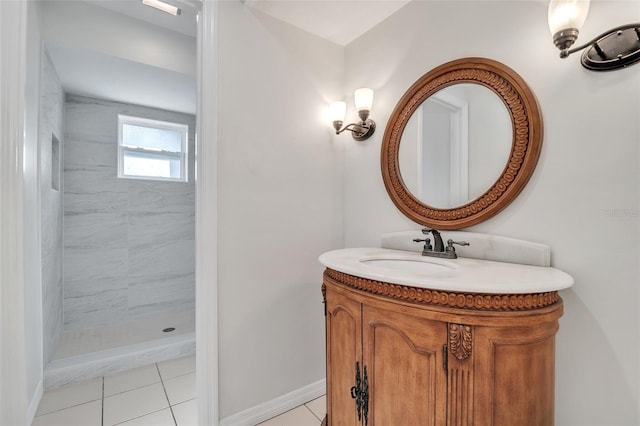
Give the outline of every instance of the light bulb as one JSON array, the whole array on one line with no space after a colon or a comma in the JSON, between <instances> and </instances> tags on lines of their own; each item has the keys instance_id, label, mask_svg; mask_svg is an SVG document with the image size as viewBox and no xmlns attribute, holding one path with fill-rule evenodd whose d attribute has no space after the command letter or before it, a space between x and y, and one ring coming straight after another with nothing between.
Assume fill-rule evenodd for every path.
<instances>
[{"instance_id":1,"label":"light bulb","mask_svg":"<svg viewBox=\"0 0 640 426\"><path fill-rule=\"evenodd\" d=\"M372 106L373 98L374 93L372 89L366 88L361 88L356 90L354 95L355 99L356 110L359 112L365 110L370 111Z\"/></svg>"},{"instance_id":2,"label":"light bulb","mask_svg":"<svg viewBox=\"0 0 640 426\"><path fill-rule=\"evenodd\" d=\"M331 102L329 107L330 111L330 119L334 122L338 121L343 122L346 114L346 103L342 101L334 101L336 102Z\"/></svg>"},{"instance_id":3,"label":"light bulb","mask_svg":"<svg viewBox=\"0 0 640 426\"><path fill-rule=\"evenodd\" d=\"M548 23L552 35L556 35L558 32L569 29L573 29L580 30L584 23L588 13L590 0L551 0L548 9Z\"/></svg>"}]
</instances>

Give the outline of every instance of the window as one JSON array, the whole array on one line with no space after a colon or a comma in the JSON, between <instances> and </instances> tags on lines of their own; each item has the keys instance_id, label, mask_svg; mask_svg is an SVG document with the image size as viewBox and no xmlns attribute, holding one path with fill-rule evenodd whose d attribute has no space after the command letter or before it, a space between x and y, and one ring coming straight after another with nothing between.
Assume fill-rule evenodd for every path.
<instances>
[{"instance_id":1,"label":"window","mask_svg":"<svg viewBox=\"0 0 640 426\"><path fill-rule=\"evenodd\" d=\"M118 115L118 178L127 178L161 180L186 182L188 180L187 167L188 162L187 147L188 126L183 124L160 121L128 116Z\"/></svg>"}]
</instances>

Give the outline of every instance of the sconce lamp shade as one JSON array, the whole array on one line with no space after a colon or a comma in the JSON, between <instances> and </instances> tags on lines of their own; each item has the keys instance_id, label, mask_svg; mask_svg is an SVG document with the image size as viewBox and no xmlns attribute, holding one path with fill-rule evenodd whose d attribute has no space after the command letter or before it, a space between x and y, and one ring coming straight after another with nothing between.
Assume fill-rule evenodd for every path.
<instances>
[{"instance_id":1,"label":"sconce lamp shade","mask_svg":"<svg viewBox=\"0 0 640 426\"><path fill-rule=\"evenodd\" d=\"M548 23L552 35L555 35L559 32L569 29L574 29L579 31L582 27L586 19L589 10L590 0L551 0L548 9Z\"/></svg>"},{"instance_id":2,"label":"sconce lamp shade","mask_svg":"<svg viewBox=\"0 0 640 426\"><path fill-rule=\"evenodd\" d=\"M336 121L343 122L345 118L346 114L346 103L342 101L336 101L330 103L330 117L331 121L336 122Z\"/></svg>"},{"instance_id":3,"label":"sconce lamp shade","mask_svg":"<svg viewBox=\"0 0 640 426\"><path fill-rule=\"evenodd\" d=\"M374 93L372 89L366 88L361 88L356 90L354 95L355 99L356 110L359 112L362 111L370 111L372 106Z\"/></svg>"}]
</instances>

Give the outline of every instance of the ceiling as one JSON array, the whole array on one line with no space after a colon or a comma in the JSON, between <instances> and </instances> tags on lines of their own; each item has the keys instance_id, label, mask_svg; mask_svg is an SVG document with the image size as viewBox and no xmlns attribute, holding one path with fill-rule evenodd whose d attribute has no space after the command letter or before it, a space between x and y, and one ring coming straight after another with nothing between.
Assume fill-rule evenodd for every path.
<instances>
[{"instance_id":1,"label":"ceiling","mask_svg":"<svg viewBox=\"0 0 640 426\"><path fill-rule=\"evenodd\" d=\"M299 28L340 45L345 46L355 39L369 30L412 0L238 0L251 10L257 10ZM82 0L89 3L187 35L196 37L196 8L192 6L200 0L164 0L165 2L181 8L181 14L175 17L146 6L140 0Z\"/></svg>"},{"instance_id":2,"label":"ceiling","mask_svg":"<svg viewBox=\"0 0 640 426\"><path fill-rule=\"evenodd\" d=\"M244 0L245 6L251 9L260 11L320 37L341 45L345 46L372 28L412 0L271 0Z\"/></svg>"},{"instance_id":3,"label":"ceiling","mask_svg":"<svg viewBox=\"0 0 640 426\"><path fill-rule=\"evenodd\" d=\"M86 96L153 107L192 114L196 113L196 82L194 76L153 66L127 58L123 58L62 43L47 42L48 50L66 92ZM251 10L261 12L325 39L344 46L363 34L411 0L244 0L244 5ZM196 45L196 4L200 0L164 0L182 9L180 15L172 16L145 5L139 0L73 0L80 3L96 6L95 13L113 13L136 19L179 34L193 37ZM46 0L54 4L56 0Z\"/></svg>"},{"instance_id":4,"label":"ceiling","mask_svg":"<svg viewBox=\"0 0 640 426\"><path fill-rule=\"evenodd\" d=\"M189 36L196 37L196 8L191 6L191 1L167 0L162 0L181 9L180 15L173 16L145 5L139 0L82 0L88 3L134 18Z\"/></svg>"}]
</instances>

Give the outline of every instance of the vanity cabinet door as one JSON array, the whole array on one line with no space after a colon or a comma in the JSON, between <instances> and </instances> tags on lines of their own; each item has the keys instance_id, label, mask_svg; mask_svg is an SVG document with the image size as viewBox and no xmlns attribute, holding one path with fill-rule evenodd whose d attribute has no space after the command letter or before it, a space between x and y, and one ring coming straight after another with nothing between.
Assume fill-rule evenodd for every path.
<instances>
[{"instance_id":1,"label":"vanity cabinet door","mask_svg":"<svg viewBox=\"0 0 640 426\"><path fill-rule=\"evenodd\" d=\"M475 370L476 382L474 412L475 425L511 426L552 426L554 422L555 335L558 328L557 316L549 321L537 321L532 326L512 327L475 327L474 332L474 345L476 352L476 363Z\"/></svg>"},{"instance_id":2,"label":"vanity cabinet door","mask_svg":"<svg viewBox=\"0 0 640 426\"><path fill-rule=\"evenodd\" d=\"M351 394L351 388L356 384L356 362L358 370L362 371L361 303L333 290L327 285L326 298L326 333L327 393L327 417L330 426L354 426L362 423L358 419L356 407L356 401Z\"/></svg>"},{"instance_id":3,"label":"vanity cabinet door","mask_svg":"<svg viewBox=\"0 0 640 426\"><path fill-rule=\"evenodd\" d=\"M447 336L447 328L446 323L421 318L403 313L371 306L364 303L363 308L363 364L368 376L369 388L368 426L402 425L407 426L446 426L446 414L447 376L443 357L443 346Z\"/></svg>"}]
</instances>

